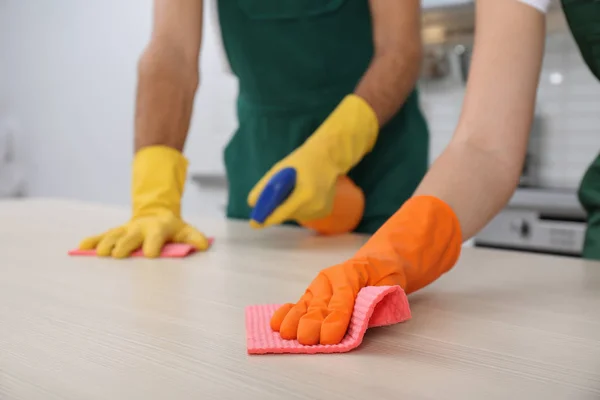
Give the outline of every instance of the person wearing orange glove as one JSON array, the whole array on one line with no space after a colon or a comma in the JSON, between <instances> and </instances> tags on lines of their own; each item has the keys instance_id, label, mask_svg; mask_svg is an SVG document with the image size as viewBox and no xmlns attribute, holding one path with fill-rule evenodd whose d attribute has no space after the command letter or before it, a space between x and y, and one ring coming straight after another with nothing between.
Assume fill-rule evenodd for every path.
<instances>
[{"instance_id":1,"label":"person wearing orange glove","mask_svg":"<svg viewBox=\"0 0 600 400\"><path fill-rule=\"evenodd\" d=\"M344 262L321 271L297 303L283 305L272 317L271 327L285 339L296 339L303 344L335 344L341 341L346 332L358 292L365 286L398 285L409 294L433 282L452 268L459 256L462 242L476 234L506 205L518 183L524 160L535 106L536 92L541 68L545 38L545 13L551 0L476 0L475 44L463 108L453 139L429 170L413 196L384 224L353 257ZM598 41L600 30L600 2L562 0L563 9L584 59L592 72L600 79L600 55ZM584 176L579 196L590 215L583 257L600 259L600 155Z\"/></svg>"},{"instance_id":2,"label":"person wearing orange glove","mask_svg":"<svg viewBox=\"0 0 600 400\"><path fill-rule=\"evenodd\" d=\"M212 3L217 11L222 40L229 64L239 83L237 110L239 127L225 149L224 159L228 183L227 217L247 220L270 178L283 168L294 168L297 173L296 185L291 194L263 221L252 221L252 226L259 229L289 221L327 234L349 231L374 233L414 191L428 168L428 130L420 108L415 87L419 74L422 50L419 1L343 0L315 2L292 2L248 0L217 0ZM196 91L199 83L199 62L204 5L202 0L154 0L153 33L139 61L135 125L135 152L132 171L132 216L124 225L81 241L80 249L96 249L100 256L127 257L140 246L147 257L157 257L165 242L185 242L203 251L208 245L206 238L199 230L185 222L180 209L186 178L188 162L183 153ZM354 199L351 211L342 199Z\"/></svg>"},{"instance_id":3,"label":"person wearing orange glove","mask_svg":"<svg viewBox=\"0 0 600 400\"><path fill-rule=\"evenodd\" d=\"M302 344L308 345L323 344L338 344L344 336L352 315L355 299L361 289L366 286L385 286L400 285L407 293L411 293L431 283L453 266L459 256L462 240L462 236L458 219L447 204L435 197L429 196L416 196L405 203L403 207L386 222L351 259L320 272L296 304L286 304L276 311L271 320L271 329L280 332L282 339L296 339Z\"/></svg>"}]
</instances>

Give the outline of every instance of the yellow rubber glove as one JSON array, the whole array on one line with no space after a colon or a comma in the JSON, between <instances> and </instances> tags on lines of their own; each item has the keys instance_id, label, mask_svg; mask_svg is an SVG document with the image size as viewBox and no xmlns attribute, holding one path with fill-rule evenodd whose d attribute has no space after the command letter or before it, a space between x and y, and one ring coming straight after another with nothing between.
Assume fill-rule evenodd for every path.
<instances>
[{"instance_id":1,"label":"yellow rubber glove","mask_svg":"<svg viewBox=\"0 0 600 400\"><path fill-rule=\"evenodd\" d=\"M85 250L96 249L98 256L111 256L117 258L127 257L141 246L145 257L158 257L165 243L173 242L190 244L198 250L206 250L209 244L207 238L197 230L183 221L180 216L180 210L187 169L187 161L179 151L165 146L151 146L142 149L136 153L133 164L132 177L132 218L128 223L99 235L84 239L78 248Z\"/></svg>"},{"instance_id":2,"label":"yellow rubber glove","mask_svg":"<svg viewBox=\"0 0 600 400\"><path fill-rule=\"evenodd\" d=\"M399 285L409 294L430 284L452 268L460 254L462 239L460 224L452 209L440 199L429 196L417 196L408 200L369 240L354 256L345 262L322 270L309 286L304 294L296 304L289 303L279 308L271 318L271 328L279 333L283 339L296 339L303 345L325 344L330 345L339 343L346 333L353 311L356 297L362 288L368 286L388 286Z\"/></svg>"},{"instance_id":3,"label":"yellow rubber glove","mask_svg":"<svg viewBox=\"0 0 600 400\"><path fill-rule=\"evenodd\" d=\"M249 206L254 207L264 188L272 176L284 168L291 167L296 169L297 176L295 189L285 201L261 224L252 220L250 224L258 229L292 220L300 223L326 217L332 212L336 182L339 177L346 174L354 166L373 148L377 138L379 126L376 114L366 101L355 95L348 95L305 143L270 169L251 191L248 197Z\"/></svg>"}]
</instances>

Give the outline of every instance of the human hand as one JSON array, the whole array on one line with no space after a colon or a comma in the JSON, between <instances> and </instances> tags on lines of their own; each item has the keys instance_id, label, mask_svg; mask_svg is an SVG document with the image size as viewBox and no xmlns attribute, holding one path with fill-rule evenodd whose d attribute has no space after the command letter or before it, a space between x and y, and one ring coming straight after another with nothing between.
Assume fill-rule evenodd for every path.
<instances>
[{"instance_id":1,"label":"human hand","mask_svg":"<svg viewBox=\"0 0 600 400\"><path fill-rule=\"evenodd\" d=\"M322 270L309 286L305 293L296 304L287 304L281 307L276 311L271 320L271 328L280 334L283 339L291 340L296 339L303 345L314 345L319 344L326 345L337 344L342 340L347 330L353 312L355 300L360 290L367 286L392 286L397 285L404 286L405 280L402 269L396 267L391 264L386 268L374 268L367 259L351 259L343 263Z\"/></svg>"},{"instance_id":2,"label":"human hand","mask_svg":"<svg viewBox=\"0 0 600 400\"><path fill-rule=\"evenodd\" d=\"M101 234L84 239L79 246L82 251L95 249L98 256L127 257L141 246L146 257L158 257L165 243L173 242L190 244L200 251L208 249L209 244L207 238L195 228L183 221L180 215L180 204L186 177L187 161L179 151L165 146L152 146L141 149L135 156L133 165L132 194L132 218L125 224Z\"/></svg>"},{"instance_id":3,"label":"human hand","mask_svg":"<svg viewBox=\"0 0 600 400\"><path fill-rule=\"evenodd\" d=\"M355 95L348 95L338 106L304 144L272 167L260 180L248 194L248 205L254 209L261 194L273 176L288 167L297 171L296 184L292 192L283 203L279 205L264 222L251 221L254 227L260 228L282 223L289 220L304 223L324 218L330 215L333 208L336 190L336 183L371 150L375 143L379 128L377 118L371 107L361 98Z\"/></svg>"},{"instance_id":4,"label":"human hand","mask_svg":"<svg viewBox=\"0 0 600 400\"><path fill-rule=\"evenodd\" d=\"M167 212L167 213L135 218L125 224L98 235L86 238L79 244L79 249L84 250L96 249L97 256L120 258L128 257L137 249L141 248L145 257L154 258L159 256L163 247L167 243L184 243L192 246L199 251L205 251L209 246L208 239L199 231L179 218Z\"/></svg>"},{"instance_id":5,"label":"human hand","mask_svg":"<svg viewBox=\"0 0 600 400\"><path fill-rule=\"evenodd\" d=\"M338 344L343 338L347 329L353 312L355 300L360 290L367 286L382 286L399 285L408 294L420 289L433 282L452 267L460 254L462 239L459 221L450 207L439 199L431 196L418 196L410 199L382 226L352 258L345 262L322 270L312 282L298 302L285 304L274 313L271 320L271 328L287 340L297 339L299 343L306 345L325 344Z\"/></svg>"}]
</instances>

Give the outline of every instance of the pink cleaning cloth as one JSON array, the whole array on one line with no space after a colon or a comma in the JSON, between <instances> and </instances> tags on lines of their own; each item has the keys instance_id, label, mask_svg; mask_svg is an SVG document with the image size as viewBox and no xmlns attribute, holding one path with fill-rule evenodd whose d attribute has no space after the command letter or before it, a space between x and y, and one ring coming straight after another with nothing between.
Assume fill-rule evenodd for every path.
<instances>
[{"instance_id":1,"label":"pink cleaning cloth","mask_svg":"<svg viewBox=\"0 0 600 400\"><path fill-rule=\"evenodd\" d=\"M161 253L160 258L182 258L192 254L196 252L196 249L192 246L187 244L175 243L167 243L162 249ZM87 250L73 249L68 252L69 255L76 256L96 256L96 250ZM143 253L142 249L138 249L130 255L133 257L143 257ZM214 238L209 238L209 247L214 242Z\"/></svg>"},{"instance_id":2,"label":"pink cleaning cloth","mask_svg":"<svg viewBox=\"0 0 600 400\"><path fill-rule=\"evenodd\" d=\"M304 354L327 353L336 353L347 352L356 348L361 344L367 328L379 327L403 322L411 318L411 314L408 301L404 290L399 286L371 286L361 289L356 299L352 317L346 335L339 344L331 345L315 345L309 346L300 344L297 340L285 340L281 338L279 333L273 331L270 327L270 318L281 305L257 305L246 307L245 313L246 319L247 350L249 354L286 353Z\"/></svg>"}]
</instances>

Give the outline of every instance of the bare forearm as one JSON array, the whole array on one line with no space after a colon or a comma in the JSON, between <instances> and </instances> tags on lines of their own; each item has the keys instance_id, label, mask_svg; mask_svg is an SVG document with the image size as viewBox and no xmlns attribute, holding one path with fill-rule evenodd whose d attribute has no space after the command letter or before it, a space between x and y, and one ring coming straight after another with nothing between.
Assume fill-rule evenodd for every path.
<instances>
[{"instance_id":1,"label":"bare forearm","mask_svg":"<svg viewBox=\"0 0 600 400\"><path fill-rule=\"evenodd\" d=\"M187 64L181 60L176 49L161 48L157 46L151 47L143 54L139 64L135 122L135 150L152 145L165 145L182 151L186 139L193 107L194 98L198 83L198 70L193 64Z\"/></svg>"},{"instance_id":2,"label":"bare forearm","mask_svg":"<svg viewBox=\"0 0 600 400\"><path fill-rule=\"evenodd\" d=\"M374 48L374 54L369 67L355 89L355 94L365 100L372 108L377 116L380 127L386 124L397 112L402 106L408 96L415 86L419 74L422 55L422 47L420 23L420 0L391 1L387 0L369 0L373 28Z\"/></svg>"},{"instance_id":3,"label":"bare forearm","mask_svg":"<svg viewBox=\"0 0 600 400\"><path fill-rule=\"evenodd\" d=\"M381 126L388 122L399 110L414 87L418 78L420 68L421 56L420 45L412 43L406 47L406 51L379 55L375 56L370 66L355 90L355 94L366 100L374 110Z\"/></svg>"},{"instance_id":4,"label":"bare forearm","mask_svg":"<svg viewBox=\"0 0 600 400\"><path fill-rule=\"evenodd\" d=\"M460 221L464 239L468 239L484 227L507 202L514 191L521 172L534 111L536 92L544 46L544 16L536 10L517 1L501 0L488 1L482 0L477 2L477 30L473 59L460 121L451 144L435 162L415 193L436 196L451 206Z\"/></svg>"},{"instance_id":5,"label":"bare forearm","mask_svg":"<svg viewBox=\"0 0 600 400\"><path fill-rule=\"evenodd\" d=\"M489 222L507 203L518 184L521 165L508 165L491 152L477 147L477 145L467 142L456 142L449 145L440 157L436 160L416 191L415 195L432 195L446 202L454 211L459 219L464 241L473 236Z\"/></svg>"}]
</instances>

